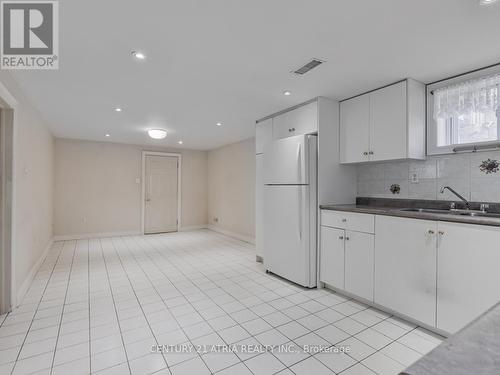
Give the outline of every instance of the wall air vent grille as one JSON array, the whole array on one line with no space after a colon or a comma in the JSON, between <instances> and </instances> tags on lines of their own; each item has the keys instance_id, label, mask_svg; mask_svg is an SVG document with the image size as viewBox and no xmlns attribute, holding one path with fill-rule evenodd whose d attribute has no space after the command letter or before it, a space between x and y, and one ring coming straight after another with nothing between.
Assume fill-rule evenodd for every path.
<instances>
[{"instance_id":1,"label":"wall air vent grille","mask_svg":"<svg viewBox=\"0 0 500 375\"><path fill-rule=\"evenodd\" d=\"M297 75L303 75L311 70L324 63L324 61L317 59L313 58L313 59L301 67L296 70L291 73L293 73Z\"/></svg>"}]
</instances>

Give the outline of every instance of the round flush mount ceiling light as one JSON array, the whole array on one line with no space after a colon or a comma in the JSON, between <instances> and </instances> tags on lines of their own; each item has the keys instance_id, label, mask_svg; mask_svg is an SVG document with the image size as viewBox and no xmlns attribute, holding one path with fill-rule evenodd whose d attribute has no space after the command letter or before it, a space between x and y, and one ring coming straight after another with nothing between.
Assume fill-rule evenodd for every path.
<instances>
[{"instance_id":1,"label":"round flush mount ceiling light","mask_svg":"<svg viewBox=\"0 0 500 375\"><path fill-rule=\"evenodd\" d=\"M122 112L122 108L118 107L116 107L115 110L117 112Z\"/></svg>"},{"instance_id":2,"label":"round flush mount ceiling light","mask_svg":"<svg viewBox=\"0 0 500 375\"><path fill-rule=\"evenodd\" d=\"M182 142L184 141L180 140L179 139L178 144L182 145L184 143Z\"/></svg>"},{"instance_id":3,"label":"round flush mount ceiling light","mask_svg":"<svg viewBox=\"0 0 500 375\"><path fill-rule=\"evenodd\" d=\"M218 122L217 124L216 122L216 126L222 126L222 123Z\"/></svg>"},{"instance_id":4,"label":"round flush mount ceiling light","mask_svg":"<svg viewBox=\"0 0 500 375\"><path fill-rule=\"evenodd\" d=\"M283 94L283 95L288 96L292 95L291 94L291 92L287 90L288 91L284 91Z\"/></svg>"},{"instance_id":5,"label":"round flush mount ceiling light","mask_svg":"<svg viewBox=\"0 0 500 375\"><path fill-rule=\"evenodd\" d=\"M105 134L106 137L110 137L110 134Z\"/></svg>"},{"instance_id":6,"label":"round flush mount ceiling light","mask_svg":"<svg viewBox=\"0 0 500 375\"><path fill-rule=\"evenodd\" d=\"M148 136L154 139L164 139L167 135L167 131L163 129L152 129L148 130Z\"/></svg>"},{"instance_id":7,"label":"round flush mount ceiling light","mask_svg":"<svg viewBox=\"0 0 500 375\"><path fill-rule=\"evenodd\" d=\"M137 51L132 51L131 54L136 58L140 60L144 60L146 57L144 53Z\"/></svg>"},{"instance_id":8,"label":"round flush mount ceiling light","mask_svg":"<svg viewBox=\"0 0 500 375\"><path fill-rule=\"evenodd\" d=\"M497 2L499 0L479 0L479 4L482 5L490 5Z\"/></svg>"}]
</instances>

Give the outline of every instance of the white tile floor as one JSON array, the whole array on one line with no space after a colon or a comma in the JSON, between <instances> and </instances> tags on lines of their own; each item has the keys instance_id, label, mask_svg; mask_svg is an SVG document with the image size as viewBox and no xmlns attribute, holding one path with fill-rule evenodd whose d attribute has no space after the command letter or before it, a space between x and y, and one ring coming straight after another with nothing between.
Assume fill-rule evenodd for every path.
<instances>
[{"instance_id":1,"label":"white tile floor","mask_svg":"<svg viewBox=\"0 0 500 375\"><path fill-rule=\"evenodd\" d=\"M0 374L171 374L175 375L222 374L350 374L395 374L439 344L440 338L408 323L327 290L305 290L265 273L261 265L255 262L254 249L250 245L206 230L173 234L57 242L44 262L20 307L0 320ZM187 351L183 352L151 353L152 345L192 344L197 347L233 344L246 345L251 350L227 353ZM257 353L259 345L293 345L294 349L306 345L323 345L322 349L345 346L352 350L347 354L322 352L310 354L301 349L289 354L277 351Z\"/></svg>"}]
</instances>

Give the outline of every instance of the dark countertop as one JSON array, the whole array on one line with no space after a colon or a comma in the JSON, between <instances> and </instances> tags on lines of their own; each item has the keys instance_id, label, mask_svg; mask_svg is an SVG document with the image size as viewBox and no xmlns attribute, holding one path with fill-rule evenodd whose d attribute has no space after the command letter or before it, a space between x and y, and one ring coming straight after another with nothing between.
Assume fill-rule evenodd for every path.
<instances>
[{"instance_id":1,"label":"dark countertop","mask_svg":"<svg viewBox=\"0 0 500 375\"><path fill-rule=\"evenodd\" d=\"M411 208L448 209L451 202L420 200L405 200L401 199L397 200L377 198L357 198L357 204L345 205L321 205L319 209L328 210L363 213L369 214L391 216L425 220L452 222L470 224L494 226L500 227L500 218L496 218L480 216L469 216L439 213L435 213L408 211L402 211L402 209ZM498 204L490 204L495 212L497 209ZM472 209L476 209L476 204L473 204ZM457 208L462 208L458 204Z\"/></svg>"},{"instance_id":2,"label":"dark countertop","mask_svg":"<svg viewBox=\"0 0 500 375\"><path fill-rule=\"evenodd\" d=\"M456 334L449 338L436 348L409 367L401 374L410 375L447 375L451 374L456 375L500 375L500 304L498 304Z\"/></svg>"}]
</instances>

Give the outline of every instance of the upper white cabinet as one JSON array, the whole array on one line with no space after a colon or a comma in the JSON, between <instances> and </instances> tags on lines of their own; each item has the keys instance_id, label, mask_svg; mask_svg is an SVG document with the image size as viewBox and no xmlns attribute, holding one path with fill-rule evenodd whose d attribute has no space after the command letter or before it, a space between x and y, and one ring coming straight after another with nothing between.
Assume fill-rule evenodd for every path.
<instances>
[{"instance_id":1,"label":"upper white cabinet","mask_svg":"<svg viewBox=\"0 0 500 375\"><path fill-rule=\"evenodd\" d=\"M256 154L263 154L264 146L269 143L273 140L273 119L271 118L258 122L256 125Z\"/></svg>"},{"instance_id":2,"label":"upper white cabinet","mask_svg":"<svg viewBox=\"0 0 500 375\"><path fill-rule=\"evenodd\" d=\"M369 137L370 127L370 103L368 95L363 95L340 103L340 143L341 163L350 163L365 162L369 160L368 150L370 149Z\"/></svg>"},{"instance_id":3,"label":"upper white cabinet","mask_svg":"<svg viewBox=\"0 0 500 375\"><path fill-rule=\"evenodd\" d=\"M407 159L425 159L425 85L410 79L340 102L340 157L342 163L355 163L377 161Z\"/></svg>"},{"instance_id":4,"label":"upper white cabinet","mask_svg":"<svg viewBox=\"0 0 500 375\"><path fill-rule=\"evenodd\" d=\"M437 328L450 333L455 333L494 305L500 301L500 274L497 269L500 262L500 228L496 227L439 222L438 227L439 236L437 282Z\"/></svg>"},{"instance_id":5,"label":"upper white cabinet","mask_svg":"<svg viewBox=\"0 0 500 375\"><path fill-rule=\"evenodd\" d=\"M297 135L315 133L318 131L318 101L312 102L281 114L273 118L273 139L281 139Z\"/></svg>"},{"instance_id":6,"label":"upper white cabinet","mask_svg":"<svg viewBox=\"0 0 500 375\"><path fill-rule=\"evenodd\" d=\"M431 326L436 326L436 280L437 222L431 221L384 216L376 216L375 255L375 269L374 302Z\"/></svg>"}]
</instances>

